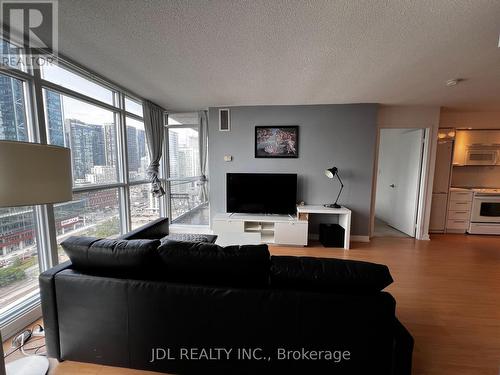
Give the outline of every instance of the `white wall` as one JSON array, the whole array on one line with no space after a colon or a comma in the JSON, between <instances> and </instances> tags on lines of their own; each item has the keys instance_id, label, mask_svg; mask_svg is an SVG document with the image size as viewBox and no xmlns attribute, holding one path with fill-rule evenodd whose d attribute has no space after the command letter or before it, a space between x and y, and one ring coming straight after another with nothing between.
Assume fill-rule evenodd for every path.
<instances>
[{"instance_id":1,"label":"white wall","mask_svg":"<svg viewBox=\"0 0 500 375\"><path fill-rule=\"evenodd\" d=\"M423 128L428 129L428 134L429 140L427 149L424 152L424 163L423 167L421 199L419 203L419 219L420 225L417 230L416 239L429 239L428 231L429 225L432 195L432 190L435 164L437 145L437 135L440 122L440 107L430 106L380 106L378 111L377 126L379 130L383 128ZM374 177L372 193L371 226L371 233L373 233L374 222L376 187L376 167L378 163L378 139L377 141L374 170Z\"/></svg>"}]
</instances>

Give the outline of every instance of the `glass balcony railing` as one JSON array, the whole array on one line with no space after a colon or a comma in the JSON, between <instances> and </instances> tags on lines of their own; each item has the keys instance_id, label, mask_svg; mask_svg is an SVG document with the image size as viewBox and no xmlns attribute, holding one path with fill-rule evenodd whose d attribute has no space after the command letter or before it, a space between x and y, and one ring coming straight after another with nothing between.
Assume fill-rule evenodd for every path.
<instances>
[{"instance_id":1,"label":"glass balcony railing","mask_svg":"<svg viewBox=\"0 0 500 375\"><path fill-rule=\"evenodd\" d=\"M170 203L171 221L173 224L194 225L209 225L208 200L207 195L202 193L203 185L198 179L191 179L187 181L178 180L170 182Z\"/></svg>"}]
</instances>

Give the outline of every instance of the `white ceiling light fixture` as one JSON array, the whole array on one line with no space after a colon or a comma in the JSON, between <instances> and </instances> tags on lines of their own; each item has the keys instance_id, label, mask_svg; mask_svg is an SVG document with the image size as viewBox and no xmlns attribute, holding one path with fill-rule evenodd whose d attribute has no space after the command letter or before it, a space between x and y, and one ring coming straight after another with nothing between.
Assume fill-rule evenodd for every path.
<instances>
[{"instance_id":1,"label":"white ceiling light fixture","mask_svg":"<svg viewBox=\"0 0 500 375\"><path fill-rule=\"evenodd\" d=\"M447 87L451 87L455 86L462 81L464 80L462 79L456 78L458 79L451 79L447 81L446 80L446 85Z\"/></svg>"}]
</instances>

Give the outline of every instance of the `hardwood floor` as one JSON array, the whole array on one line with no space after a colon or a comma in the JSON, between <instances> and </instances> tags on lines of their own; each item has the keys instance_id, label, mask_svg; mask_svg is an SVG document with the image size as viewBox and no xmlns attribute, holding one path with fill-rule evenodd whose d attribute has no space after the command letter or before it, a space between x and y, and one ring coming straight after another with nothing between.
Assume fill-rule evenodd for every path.
<instances>
[{"instance_id":1,"label":"hardwood floor","mask_svg":"<svg viewBox=\"0 0 500 375\"><path fill-rule=\"evenodd\" d=\"M433 235L431 241L417 241L405 238L374 238L370 244L354 243L350 252L339 249L327 249L318 244L305 248L272 246L272 254L285 254L344 258L371 261L388 265L395 281L388 289L397 299L397 315L415 338L413 375L498 375L500 365L500 238L491 236ZM155 373L65 361L60 364L52 360L50 374L65 375L73 374L94 375L142 375Z\"/></svg>"}]
</instances>

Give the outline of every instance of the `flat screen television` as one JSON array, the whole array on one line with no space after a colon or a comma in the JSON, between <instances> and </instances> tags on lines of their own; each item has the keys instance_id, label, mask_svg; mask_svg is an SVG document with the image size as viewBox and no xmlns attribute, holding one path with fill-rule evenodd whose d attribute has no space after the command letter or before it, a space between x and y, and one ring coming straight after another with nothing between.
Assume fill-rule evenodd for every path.
<instances>
[{"instance_id":1,"label":"flat screen television","mask_svg":"<svg viewBox=\"0 0 500 375\"><path fill-rule=\"evenodd\" d=\"M227 197L227 212L232 213L248 213L271 214L296 214L297 174L257 173L228 173L226 177L227 183L226 189Z\"/></svg>"}]
</instances>

